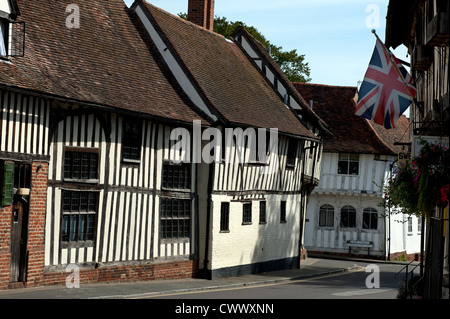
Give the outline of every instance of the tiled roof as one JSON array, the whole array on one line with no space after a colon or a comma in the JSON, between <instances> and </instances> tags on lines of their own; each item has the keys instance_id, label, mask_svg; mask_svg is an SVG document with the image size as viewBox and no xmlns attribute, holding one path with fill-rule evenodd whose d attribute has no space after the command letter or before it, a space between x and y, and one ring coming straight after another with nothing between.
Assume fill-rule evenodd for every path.
<instances>
[{"instance_id":1,"label":"tiled roof","mask_svg":"<svg viewBox=\"0 0 450 319\"><path fill-rule=\"evenodd\" d=\"M266 80L253 65L236 43L222 36L191 23L158 8L142 0L145 5L147 12L167 41L169 46L174 50L179 59L203 93L210 106L227 121L233 125L269 128L277 128L281 132L311 138L317 138L312 132L302 125L295 114L285 106L283 102Z\"/></svg>"},{"instance_id":2,"label":"tiled roof","mask_svg":"<svg viewBox=\"0 0 450 319\"><path fill-rule=\"evenodd\" d=\"M409 121L404 116L398 121L396 129L387 130L382 127L354 114L356 105L355 98L357 91L357 87L334 86L304 83L294 83L294 85L306 101L313 100L313 109L327 124L333 136L325 138L324 143L324 151L329 152L341 152L394 155L398 150L393 144L409 135L405 130L409 125Z\"/></svg>"},{"instance_id":3,"label":"tiled roof","mask_svg":"<svg viewBox=\"0 0 450 319\"><path fill-rule=\"evenodd\" d=\"M159 57L149 43L144 42L131 19L125 4L122 0L95 1L89 0L79 0L75 2L80 8L80 28L66 28L66 19L69 15L66 11L66 6L72 2L64 1L33 0L17 0L21 15L17 19L26 23L25 57L11 57L11 63L0 61L0 87L12 87L78 102L127 110L155 117L187 122L202 118L178 94L178 86L163 74L157 61Z\"/></svg>"},{"instance_id":4,"label":"tiled roof","mask_svg":"<svg viewBox=\"0 0 450 319\"><path fill-rule=\"evenodd\" d=\"M405 144L410 142L409 130L410 122L408 118L403 114L398 120L394 129L387 130L383 126L371 121L367 122L372 126L376 133L383 142L391 149L396 153L408 151L407 145L396 145L396 143L401 143Z\"/></svg>"}]
</instances>

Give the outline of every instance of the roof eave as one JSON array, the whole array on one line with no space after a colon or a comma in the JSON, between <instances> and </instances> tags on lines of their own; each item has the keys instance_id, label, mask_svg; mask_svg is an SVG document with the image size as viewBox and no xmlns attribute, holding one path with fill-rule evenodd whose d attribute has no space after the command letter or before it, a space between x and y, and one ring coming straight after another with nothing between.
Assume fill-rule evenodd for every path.
<instances>
[{"instance_id":1,"label":"roof eave","mask_svg":"<svg viewBox=\"0 0 450 319\"><path fill-rule=\"evenodd\" d=\"M389 2L387 15L386 20L385 45L389 48L389 47L396 48L402 44L409 47L410 42L411 24L412 26L414 8L416 7L421 0L390 0Z\"/></svg>"}]
</instances>

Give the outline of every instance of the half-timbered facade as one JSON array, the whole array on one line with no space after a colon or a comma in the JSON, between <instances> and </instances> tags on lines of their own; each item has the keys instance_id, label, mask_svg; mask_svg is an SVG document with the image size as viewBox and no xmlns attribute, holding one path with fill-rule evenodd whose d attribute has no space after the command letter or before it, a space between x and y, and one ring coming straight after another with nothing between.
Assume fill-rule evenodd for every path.
<instances>
[{"instance_id":1,"label":"half-timbered facade","mask_svg":"<svg viewBox=\"0 0 450 319\"><path fill-rule=\"evenodd\" d=\"M307 196L318 181L320 167L321 137L325 131L325 125L314 112L308 109L307 104L281 71L264 48L242 28L232 38L228 39L204 27L195 25L143 1L136 1L132 7L149 35L154 41L163 57L184 90L201 109L205 108L208 115L219 120L217 127L224 136L227 129L247 131L265 129L264 135L271 129L277 129L276 149L267 148L268 160L250 159L250 142L241 149L233 143L228 150L233 159L242 154L244 161L228 161L223 154L219 161L199 164L198 184L206 190L199 192L199 267L206 277L219 277L273 269L298 266L302 244L301 233ZM272 163L274 168L271 173L262 173L269 170ZM208 11L204 11L205 16L214 15ZM214 9L213 2L205 7ZM258 130L257 139L262 138ZM255 63L257 55L259 63ZM188 14L188 20L193 20Z\"/></svg>"},{"instance_id":2,"label":"half-timbered facade","mask_svg":"<svg viewBox=\"0 0 450 319\"><path fill-rule=\"evenodd\" d=\"M398 0L390 0L386 20L386 47L396 48L401 45L406 46L410 55L411 74L415 81L417 92L416 98L411 107L411 122L410 140L412 152L412 158L419 155L420 139L427 140L432 143L439 143L448 147L449 143L450 89L450 2L446 0L417 0L406 2ZM442 269L446 269L447 283L448 279L449 258L444 256L450 255L450 240L449 205L445 208L436 208L426 226L425 244L423 248L426 256L430 256L425 264L424 298L441 298Z\"/></svg>"},{"instance_id":3,"label":"half-timbered facade","mask_svg":"<svg viewBox=\"0 0 450 319\"><path fill-rule=\"evenodd\" d=\"M395 129L389 131L378 125L354 115L356 88L310 84L294 83L304 98L309 100L312 107L328 124L333 135L325 139L319 186L315 188L308 203L305 244L308 251L337 254L354 254L393 259L408 256L413 259L420 251L420 219L402 214L390 214L389 210L384 208L385 204L383 188L395 170L398 155L402 147L395 144L407 142L409 132L409 121L404 115L400 118Z\"/></svg>"},{"instance_id":4,"label":"half-timbered facade","mask_svg":"<svg viewBox=\"0 0 450 319\"><path fill-rule=\"evenodd\" d=\"M209 121L195 111L195 106L178 93L175 82L167 78L148 44L143 41L128 14L125 4L120 1L100 2L82 1L77 6L82 15L79 28L71 28L63 21L55 26L48 17L58 12L65 19L68 3L59 2L45 5L40 1L14 1L14 7L20 8L20 15L8 15L9 23L25 23L27 32L24 56L2 55L0 62L0 154L2 201L0 287L65 283L68 268L78 267L81 282L186 277L196 274L198 249L197 234L195 165L176 166L169 161L170 135L173 128L182 126L190 130L194 120Z\"/></svg>"}]
</instances>

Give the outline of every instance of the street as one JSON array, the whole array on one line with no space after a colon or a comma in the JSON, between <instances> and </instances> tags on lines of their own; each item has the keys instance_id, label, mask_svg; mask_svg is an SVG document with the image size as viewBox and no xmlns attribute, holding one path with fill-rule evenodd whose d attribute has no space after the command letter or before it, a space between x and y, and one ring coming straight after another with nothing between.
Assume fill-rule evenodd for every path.
<instances>
[{"instance_id":1,"label":"street","mask_svg":"<svg viewBox=\"0 0 450 319\"><path fill-rule=\"evenodd\" d=\"M403 268L403 265L385 264L376 264L379 268L379 288L366 288L366 279L371 283L375 283L377 275L373 272L366 272L367 263L358 262L356 264L362 268L355 271L326 275L298 280L282 282L230 288L213 289L204 291L196 291L185 293L169 293L161 295L145 296L137 297L140 298L163 299L396 299L398 288L403 279L403 274L396 279L394 278L395 274Z\"/></svg>"}]
</instances>

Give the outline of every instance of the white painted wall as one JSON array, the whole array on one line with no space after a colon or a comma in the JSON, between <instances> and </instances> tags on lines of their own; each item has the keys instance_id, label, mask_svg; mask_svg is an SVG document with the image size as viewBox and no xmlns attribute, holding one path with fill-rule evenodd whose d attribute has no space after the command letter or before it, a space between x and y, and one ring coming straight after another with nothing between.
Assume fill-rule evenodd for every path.
<instances>
[{"instance_id":1,"label":"white painted wall","mask_svg":"<svg viewBox=\"0 0 450 319\"><path fill-rule=\"evenodd\" d=\"M371 194L382 195L382 186L384 183L386 177L386 173L389 172L389 165L396 159L390 156L389 160L386 156L381 156L380 161L374 160L374 155L370 154L360 154L359 167L359 175L337 175L339 153L323 153L321 174L319 186L315 190L317 193L335 191L353 193L361 193L361 191Z\"/></svg>"},{"instance_id":2,"label":"white painted wall","mask_svg":"<svg viewBox=\"0 0 450 319\"><path fill-rule=\"evenodd\" d=\"M242 224L242 202L231 202L230 205L230 213L229 232L220 232L220 216L221 202L230 202L230 200L230 196L222 195L213 195L213 209L212 232L214 239L211 243L212 247L211 265L213 269L217 269L236 266L281 259L298 256L299 226L299 211L300 207L299 196L291 195L266 195L266 216L267 223L263 224L259 224L259 201L255 200L252 205L252 225ZM286 200L286 223L280 223L280 200Z\"/></svg>"},{"instance_id":3,"label":"white painted wall","mask_svg":"<svg viewBox=\"0 0 450 319\"><path fill-rule=\"evenodd\" d=\"M11 12L11 7L9 1L10 0L0 0L0 11L2 11L8 14L12 13Z\"/></svg>"},{"instance_id":4,"label":"white painted wall","mask_svg":"<svg viewBox=\"0 0 450 319\"><path fill-rule=\"evenodd\" d=\"M421 234L421 230L419 226L419 218L415 216L410 217L405 214L392 214L390 220L391 230L389 234L389 229L387 229L387 237L391 236L391 245L390 250L391 254L402 252L406 252L406 254L414 254L420 252ZM408 226L408 218L411 218L412 224L412 231L409 231ZM388 224L389 223L389 218L386 218Z\"/></svg>"},{"instance_id":5,"label":"white painted wall","mask_svg":"<svg viewBox=\"0 0 450 319\"><path fill-rule=\"evenodd\" d=\"M350 195L345 193L321 194L314 191L310 198L307 210L305 233L305 246L307 250L348 253L347 240L354 240L373 241L374 246L371 250L373 254L383 254L384 250L384 239L385 227L383 218L379 219L377 230L367 229L362 229L363 210L366 208L372 208L377 209L380 218L385 211L377 205L382 201L380 197L361 194L354 194ZM356 228L345 228L340 226L341 209L348 204L356 209ZM326 204L334 207L334 227L319 227L319 211L321 206ZM361 253L366 254L368 249L362 249ZM357 251L352 249L352 253Z\"/></svg>"},{"instance_id":6,"label":"white painted wall","mask_svg":"<svg viewBox=\"0 0 450 319\"><path fill-rule=\"evenodd\" d=\"M339 153L323 153L323 159L319 186L313 191L308 204L305 228L305 246L307 250L343 253L348 253L347 240L365 240L374 242L374 246L371 250L373 254L384 256L387 252L389 232L389 224L391 228L390 237L390 250L391 254L404 251L408 254L413 254L420 251L420 231L418 231L418 218L412 217L413 232L408 232L407 223L407 217L403 214L392 215L390 221L386 216L387 212L379 204L383 202L382 186L388 180L390 172L390 165L396 158L392 156L381 156L379 161L371 154L360 154L359 175L337 175L337 169ZM347 205L354 207L357 213L356 228L341 228L340 223L340 214L342 207ZM377 230L362 229L363 212L364 208L373 208L377 210L379 217ZM334 227L319 227L319 211L321 206L327 204L334 207ZM366 254L368 249L361 249L360 254ZM352 248L352 253L357 251Z\"/></svg>"}]
</instances>

